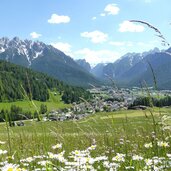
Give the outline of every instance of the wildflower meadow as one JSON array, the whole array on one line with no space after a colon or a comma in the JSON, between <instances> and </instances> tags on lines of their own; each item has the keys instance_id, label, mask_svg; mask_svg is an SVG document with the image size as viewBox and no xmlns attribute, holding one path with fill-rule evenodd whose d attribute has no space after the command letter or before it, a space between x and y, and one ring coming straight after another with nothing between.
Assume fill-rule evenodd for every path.
<instances>
[{"instance_id":1,"label":"wildflower meadow","mask_svg":"<svg viewBox=\"0 0 171 171\"><path fill-rule=\"evenodd\" d=\"M120 111L108 113L98 113L78 121L67 121L61 122L51 121L43 121L39 122L33 121L26 121L24 127L9 127L8 124L1 123L0 128L1 139L0 144L0 170L5 171L10 171L35 170L39 171L66 170L74 171L85 170L98 170L121 171L125 170L136 171L148 171L171 170L171 137L169 108L155 108L143 111L134 110Z\"/></svg>"}]
</instances>

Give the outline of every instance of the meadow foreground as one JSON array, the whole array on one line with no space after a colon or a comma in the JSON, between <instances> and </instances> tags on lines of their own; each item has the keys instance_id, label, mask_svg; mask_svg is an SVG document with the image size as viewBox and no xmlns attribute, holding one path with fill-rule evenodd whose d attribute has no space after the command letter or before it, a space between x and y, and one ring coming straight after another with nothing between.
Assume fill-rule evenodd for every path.
<instances>
[{"instance_id":1,"label":"meadow foreground","mask_svg":"<svg viewBox=\"0 0 171 171\"><path fill-rule=\"evenodd\" d=\"M170 130L170 115L169 117L170 108L165 108L159 109L155 108L144 111L136 110L120 111L108 113L98 113L78 121L53 122L48 121L46 122L26 121L24 127L7 127L9 126L1 122L0 129L1 138L0 145L0 166L2 171L9 170L73 170L146 170L170 170L171 166L171 149L170 145L171 141Z\"/></svg>"}]
</instances>

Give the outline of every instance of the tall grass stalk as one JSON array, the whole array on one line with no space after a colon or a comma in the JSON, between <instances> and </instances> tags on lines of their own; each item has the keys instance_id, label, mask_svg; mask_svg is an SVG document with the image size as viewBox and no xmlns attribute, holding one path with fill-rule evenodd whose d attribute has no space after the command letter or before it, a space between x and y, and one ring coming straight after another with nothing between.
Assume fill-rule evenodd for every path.
<instances>
[{"instance_id":1,"label":"tall grass stalk","mask_svg":"<svg viewBox=\"0 0 171 171\"><path fill-rule=\"evenodd\" d=\"M8 141L9 153L12 157L12 150L11 139L10 134L9 121L9 117L7 113L5 113L5 121L7 133Z\"/></svg>"}]
</instances>

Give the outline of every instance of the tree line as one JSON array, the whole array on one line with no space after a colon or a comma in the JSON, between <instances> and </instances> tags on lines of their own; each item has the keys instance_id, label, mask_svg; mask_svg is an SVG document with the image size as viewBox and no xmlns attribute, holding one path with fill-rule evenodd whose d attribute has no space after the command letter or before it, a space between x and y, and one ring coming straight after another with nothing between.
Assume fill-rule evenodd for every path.
<instances>
[{"instance_id":1,"label":"tree line","mask_svg":"<svg viewBox=\"0 0 171 171\"><path fill-rule=\"evenodd\" d=\"M15 105L11 105L10 109L8 110L2 109L0 112L0 122L2 122L7 121L9 124L9 126L14 126L14 121L24 120L31 119L37 119L38 121L41 120L41 116L42 114L46 114L48 110L47 111L47 106L45 104L41 104L40 107L41 108L37 111L34 111L33 113L30 111L22 111L24 110L20 107Z\"/></svg>"},{"instance_id":2,"label":"tree line","mask_svg":"<svg viewBox=\"0 0 171 171\"><path fill-rule=\"evenodd\" d=\"M132 105L130 106L136 106L140 105L149 106L155 106L159 107L170 106L171 104L171 96L165 95L167 96L165 96L161 98L153 97L143 96L145 97L140 97L135 100L134 101Z\"/></svg>"}]
</instances>

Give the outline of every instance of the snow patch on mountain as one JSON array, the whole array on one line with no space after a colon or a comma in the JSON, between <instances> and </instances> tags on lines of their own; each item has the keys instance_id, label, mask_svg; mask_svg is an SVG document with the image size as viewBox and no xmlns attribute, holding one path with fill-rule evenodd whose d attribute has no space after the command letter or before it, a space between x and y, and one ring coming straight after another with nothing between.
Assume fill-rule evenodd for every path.
<instances>
[{"instance_id":1,"label":"snow patch on mountain","mask_svg":"<svg viewBox=\"0 0 171 171\"><path fill-rule=\"evenodd\" d=\"M35 56L33 56L33 59L35 59L40 56L42 55L43 51L39 51L41 52L35 52Z\"/></svg>"},{"instance_id":2,"label":"snow patch on mountain","mask_svg":"<svg viewBox=\"0 0 171 171\"><path fill-rule=\"evenodd\" d=\"M12 39L11 40L5 37L4 37L0 39L0 54L5 52L6 51L7 51L6 60L10 59L10 58L14 59L12 58L17 55L23 56L23 59L26 58L28 62L28 66L30 66L32 62L32 60L34 60L39 57L43 55L44 48L48 46L43 43L38 41L34 42L30 40L21 40L17 37L15 37Z\"/></svg>"},{"instance_id":3,"label":"snow patch on mountain","mask_svg":"<svg viewBox=\"0 0 171 171\"><path fill-rule=\"evenodd\" d=\"M2 46L0 49L0 53L6 52L5 51L5 50Z\"/></svg>"},{"instance_id":4,"label":"snow patch on mountain","mask_svg":"<svg viewBox=\"0 0 171 171\"><path fill-rule=\"evenodd\" d=\"M171 53L169 52L164 52L167 54L171 56Z\"/></svg>"}]
</instances>

